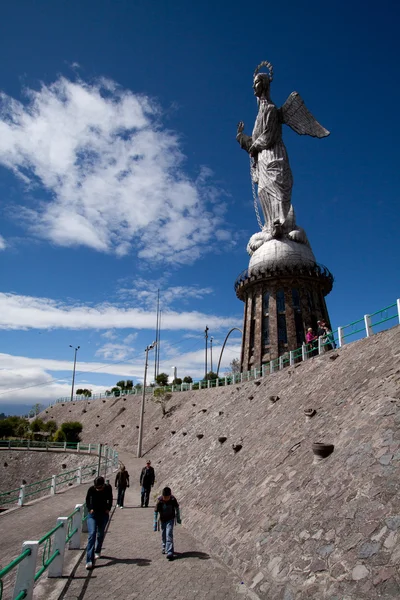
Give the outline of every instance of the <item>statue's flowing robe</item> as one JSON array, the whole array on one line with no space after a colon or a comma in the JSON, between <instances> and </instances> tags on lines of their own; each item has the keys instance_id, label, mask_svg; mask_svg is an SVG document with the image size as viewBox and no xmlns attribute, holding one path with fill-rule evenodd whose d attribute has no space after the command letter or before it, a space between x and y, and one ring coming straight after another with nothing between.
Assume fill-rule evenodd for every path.
<instances>
[{"instance_id":1,"label":"statue's flowing robe","mask_svg":"<svg viewBox=\"0 0 400 600\"><path fill-rule=\"evenodd\" d=\"M256 167L255 179L258 183L258 194L265 219L265 227L268 231L273 229L273 224L278 220L283 227L285 231L290 231L295 227L293 210L291 206L291 196L293 180L286 149L282 139L282 125L278 109L271 101L261 97L259 104L259 109L251 138L240 132L237 137L241 147L251 154L256 160Z\"/></svg>"}]
</instances>

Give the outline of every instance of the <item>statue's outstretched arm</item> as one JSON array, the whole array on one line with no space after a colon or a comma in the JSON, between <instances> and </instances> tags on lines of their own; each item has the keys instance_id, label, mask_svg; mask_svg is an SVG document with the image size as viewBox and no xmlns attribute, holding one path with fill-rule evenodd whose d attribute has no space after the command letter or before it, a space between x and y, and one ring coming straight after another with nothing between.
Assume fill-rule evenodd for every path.
<instances>
[{"instance_id":1,"label":"statue's outstretched arm","mask_svg":"<svg viewBox=\"0 0 400 600\"><path fill-rule=\"evenodd\" d=\"M237 133L236 138L240 145L242 149L247 150L245 151L249 152L253 142L252 141L252 137L247 135L243 133L244 128L244 124L241 120L238 124L237 129Z\"/></svg>"}]
</instances>

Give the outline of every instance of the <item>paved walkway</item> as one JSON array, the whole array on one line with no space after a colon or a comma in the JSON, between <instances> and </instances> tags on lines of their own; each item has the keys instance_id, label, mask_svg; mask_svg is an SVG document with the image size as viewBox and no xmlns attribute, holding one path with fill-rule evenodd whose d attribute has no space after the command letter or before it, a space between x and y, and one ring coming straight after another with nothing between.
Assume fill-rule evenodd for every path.
<instances>
[{"instance_id":1,"label":"paved walkway","mask_svg":"<svg viewBox=\"0 0 400 600\"><path fill-rule=\"evenodd\" d=\"M115 509L112 514L103 547L102 557L97 561L94 570L89 572L85 570L86 557L84 552L78 553L79 559L69 576L56 580L41 579L35 589L35 598L47 598L51 600L97 600L101 598L132 600L159 600L165 596L170 600L242 600L246 598L257 598L241 582L239 578L207 553L183 526L176 526L174 536L176 556L172 563L161 552L161 534L153 532L153 506L140 509L139 473L145 461L136 459L124 453L121 457L131 475L131 487L127 490L124 509ZM56 517L71 512L75 504L83 500L88 485L84 485L84 490L80 488L71 489L56 497L42 500L29 507L0 518L0 533L2 539L8 539L9 533L12 537L7 545L7 557L0 555L0 561L4 565L19 552L23 539L36 539L53 526ZM66 573L71 572L71 556L77 551L70 551ZM182 511L184 521L184 505Z\"/></svg>"}]
</instances>

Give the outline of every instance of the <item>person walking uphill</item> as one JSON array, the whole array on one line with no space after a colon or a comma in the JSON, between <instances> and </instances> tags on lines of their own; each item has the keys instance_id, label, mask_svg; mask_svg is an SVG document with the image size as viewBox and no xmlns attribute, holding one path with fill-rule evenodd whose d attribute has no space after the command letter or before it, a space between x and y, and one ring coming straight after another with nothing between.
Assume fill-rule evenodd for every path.
<instances>
[{"instance_id":1,"label":"person walking uphill","mask_svg":"<svg viewBox=\"0 0 400 600\"><path fill-rule=\"evenodd\" d=\"M117 473L115 481L115 486L117 489L117 507L123 509L125 492L127 487L129 487L129 474L124 465L121 464L119 471Z\"/></svg>"},{"instance_id":2,"label":"person walking uphill","mask_svg":"<svg viewBox=\"0 0 400 600\"><path fill-rule=\"evenodd\" d=\"M141 493L141 507L148 507L151 487L154 485L155 477L155 473L154 469L151 465L151 461L148 460L145 467L142 469L140 477Z\"/></svg>"},{"instance_id":3,"label":"person walking uphill","mask_svg":"<svg viewBox=\"0 0 400 600\"><path fill-rule=\"evenodd\" d=\"M181 521L179 505L175 497L171 494L171 490L169 487L165 487L162 492L162 496L158 498L154 514L154 531L157 531L158 527L158 517L161 525L162 537L162 553L167 555L167 560L173 560L174 556L174 546L173 533L175 518L177 523L181 525Z\"/></svg>"},{"instance_id":4,"label":"person walking uphill","mask_svg":"<svg viewBox=\"0 0 400 600\"><path fill-rule=\"evenodd\" d=\"M109 513L111 509L113 500L111 485L105 484L104 478L100 476L94 480L94 485L89 488L86 498L86 503L88 511L88 517L87 521L88 533L87 556L86 569L93 569L94 560L100 558L102 546L104 538L106 525L109 519Z\"/></svg>"}]
</instances>

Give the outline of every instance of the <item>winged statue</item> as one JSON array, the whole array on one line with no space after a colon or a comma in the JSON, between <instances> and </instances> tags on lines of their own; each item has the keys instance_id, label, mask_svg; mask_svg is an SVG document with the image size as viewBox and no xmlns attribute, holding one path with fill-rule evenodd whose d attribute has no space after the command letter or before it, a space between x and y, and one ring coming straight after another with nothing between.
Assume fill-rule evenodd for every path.
<instances>
[{"instance_id":1,"label":"winged statue","mask_svg":"<svg viewBox=\"0 0 400 600\"><path fill-rule=\"evenodd\" d=\"M252 159L252 180L258 187L258 196L265 222L260 224L262 231L253 235L248 244L248 251L250 255L260 246L271 239L284 237L300 243L309 244L304 230L296 225L294 211L291 201L293 179L286 148L282 139L282 124L286 124L299 134L320 138L328 136L330 132L322 126L318 122L307 108L299 93L293 91L280 109L270 99L270 87L273 77L273 66L265 60L255 70L253 80L253 88L258 104L258 112L251 137L244 134L244 124L241 120L238 125L236 138L242 149L246 150ZM267 67L269 73L260 73L261 67Z\"/></svg>"}]
</instances>

